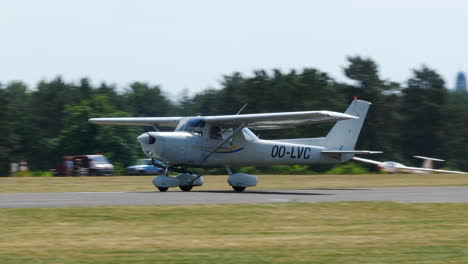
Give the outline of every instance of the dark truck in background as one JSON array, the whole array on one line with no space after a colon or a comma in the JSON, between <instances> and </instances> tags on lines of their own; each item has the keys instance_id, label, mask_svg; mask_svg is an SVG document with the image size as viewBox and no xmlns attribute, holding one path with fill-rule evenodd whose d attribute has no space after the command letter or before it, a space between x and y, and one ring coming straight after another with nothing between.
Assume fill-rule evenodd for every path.
<instances>
[{"instance_id":1,"label":"dark truck in background","mask_svg":"<svg viewBox=\"0 0 468 264\"><path fill-rule=\"evenodd\" d=\"M102 155L97 154L95 155L86 155L68 156L64 156L56 168L52 170L55 176L109 176L113 175L114 170L114 166L108 161L106 157Z\"/></svg>"}]
</instances>

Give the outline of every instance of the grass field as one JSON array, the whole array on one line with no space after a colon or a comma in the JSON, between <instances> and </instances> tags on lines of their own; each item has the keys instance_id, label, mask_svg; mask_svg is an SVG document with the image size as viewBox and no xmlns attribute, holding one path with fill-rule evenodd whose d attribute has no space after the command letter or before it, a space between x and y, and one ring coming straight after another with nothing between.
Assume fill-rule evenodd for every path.
<instances>
[{"instance_id":1,"label":"grass field","mask_svg":"<svg viewBox=\"0 0 468 264\"><path fill-rule=\"evenodd\" d=\"M375 202L352 202L348 203L293 203L229 205L163 206L67 208L17 209L0 209L0 263L163 263L399 263L468 263L468 203L434 204Z\"/></svg>"},{"instance_id":2,"label":"grass field","mask_svg":"<svg viewBox=\"0 0 468 264\"><path fill-rule=\"evenodd\" d=\"M258 175L259 179L258 186L248 189L280 189L345 188L391 187L418 186L468 186L468 175L444 174L370 174L366 175ZM85 191L151 191L155 189L151 182L153 176L120 176L118 177L11 177L0 178L0 193L29 192L62 192ZM231 189L227 182L227 176L224 175L220 176L205 176L205 186L195 188L202 190L226 190ZM178 188L173 188L172 190L178 190Z\"/></svg>"},{"instance_id":3,"label":"grass field","mask_svg":"<svg viewBox=\"0 0 468 264\"><path fill-rule=\"evenodd\" d=\"M375 202L336 203L295 203L219 205L167 206L139 206L13 209L0 209L0 263L66 263L231 263L449 263L468 263L468 203L439 203L435 204ZM283 189L426 186L468 186L468 177L464 175L373 174L369 175L259 175L259 185L253 189ZM151 181L154 176L123 176L111 177L0 178L0 193L25 192L114 191L154 191ZM205 176L206 185L199 189L230 189L226 182L226 176Z\"/></svg>"}]
</instances>

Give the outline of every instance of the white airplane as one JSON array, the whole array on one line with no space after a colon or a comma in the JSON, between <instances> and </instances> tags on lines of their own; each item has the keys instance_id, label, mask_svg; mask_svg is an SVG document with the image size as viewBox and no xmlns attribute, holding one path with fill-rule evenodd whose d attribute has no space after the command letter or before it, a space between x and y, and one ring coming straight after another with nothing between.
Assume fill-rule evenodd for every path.
<instances>
[{"instance_id":1,"label":"white airplane","mask_svg":"<svg viewBox=\"0 0 468 264\"><path fill-rule=\"evenodd\" d=\"M247 187L255 186L257 182L257 176L241 173L232 173L230 167L243 166L260 166L346 162L352 158L354 154L371 154L380 152L354 150L354 148L370 104L371 103L355 99L344 113L325 111L286 112L258 114L246 114L211 116L183 117L140 117L118 118L93 118L88 121L95 124L114 125L131 125L152 126L157 131L144 133L137 138L143 151L149 158L158 160L164 163L165 174L154 178L153 183L160 191L165 192L168 188L179 186L182 191L190 191L193 186L200 186L204 183L202 175L196 175L186 169L190 167L201 168L225 167L229 175L228 182L236 192L241 192ZM338 121L325 138L305 138L274 140L263 140L258 138L249 128L256 130L292 128L301 125L314 124L334 121ZM156 127L176 127L174 132L161 132ZM181 173L174 177L168 176L171 171Z\"/></svg>"},{"instance_id":2,"label":"white airplane","mask_svg":"<svg viewBox=\"0 0 468 264\"><path fill-rule=\"evenodd\" d=\"M351 159L358 161L377 165L378 169L382 171L393 173L420 173L424 174L432 172L462 174L466 174L467 172L433 169L433 161L444 161L446 160L439 159L420 156L414 156L412 157L423 159L422 167L410 167L397 162L391 161L380 162L378 161L366 159L358 157L354 157Z\"/></svg>"}]
</instances>

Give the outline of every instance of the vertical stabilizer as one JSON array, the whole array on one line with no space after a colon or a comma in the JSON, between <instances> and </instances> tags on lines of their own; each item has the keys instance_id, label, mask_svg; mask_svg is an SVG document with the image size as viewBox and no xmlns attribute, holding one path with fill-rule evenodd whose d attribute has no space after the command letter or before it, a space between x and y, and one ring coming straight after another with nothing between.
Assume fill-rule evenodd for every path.
<instances>
[{"instance_id":1,"label":"vertical stabilizer","mask_svg":"<svg viewBox=\"0 0 468 264\"><path fill-rule=\"evenodd\" d=\"M370 105L372 104L366 101L358 100L354 100L345 112L345 114L348 114L359 117L359 119L354 119L338 121L335 125L329 132L325 140L325 146L327 149L340 150L354 150L356 143L358 138Z\"/></svg>"},{"instance_id":2,"label":"vertical stabilizer","mask_svg":"<svg viewBox=\"0 0 468 264\"><path fill-rule=\"evenodd\" d=\"M421 159L423 159L422 168L433 169L433 165L434 161L445 161L445 160L434 158L427 157L421 156L413 156L413 157Z\"/></svg>"}]
</instances>

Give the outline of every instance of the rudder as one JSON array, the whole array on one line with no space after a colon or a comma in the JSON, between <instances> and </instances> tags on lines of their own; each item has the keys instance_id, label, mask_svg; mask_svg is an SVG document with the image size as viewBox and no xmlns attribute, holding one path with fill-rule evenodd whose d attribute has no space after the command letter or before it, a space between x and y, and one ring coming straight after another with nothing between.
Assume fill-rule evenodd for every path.
<instances>
[{"instance_id":1,"label":"rudder","mask_svg":"<svg viewBox=\"0 0 468 264\"><path fill-rule=\"evenodd\" d=\"M359 119L342 120L337 122L334 127L330 130L325 139L325 145L326 149L345 150L354 150L355 146L361 130L370 105L372 104L366 101L358 100L354 100L345 112L345 114L348 114L359 117Z\"/></svg>"}]
</instances>

